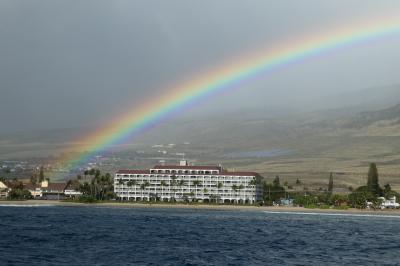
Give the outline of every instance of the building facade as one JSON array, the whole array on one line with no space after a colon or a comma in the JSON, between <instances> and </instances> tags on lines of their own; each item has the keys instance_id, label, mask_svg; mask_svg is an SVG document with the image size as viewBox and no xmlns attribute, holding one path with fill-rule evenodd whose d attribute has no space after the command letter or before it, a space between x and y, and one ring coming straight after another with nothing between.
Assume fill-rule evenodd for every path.
<instances>
[{"instance_id":1,"label":"building facade","mask_svg":"<svg viewBox=\"0 0 400 266\"><path fill-rule=\"evenodd\" d=\"M5 183L5 182L0 181L0 198L7 198L9 194L10 190L10 189Z\"/></svg>"},{"instance_id":2,"label":"building facade","mask_svg":"<svg viewBox=\"0 0 400 266\"><path fill-rule=\"evenodd\" d=\"M157 165L148 170L120 170L115 173L114 182L114 192L120 200L147 201L153 200L164 201L193 201L225 203L250 204L262 200L261 176L254 172L230 172L219 166L189 166L186 161L182 161L179 165Z\"/></svg>"}]
</instances>

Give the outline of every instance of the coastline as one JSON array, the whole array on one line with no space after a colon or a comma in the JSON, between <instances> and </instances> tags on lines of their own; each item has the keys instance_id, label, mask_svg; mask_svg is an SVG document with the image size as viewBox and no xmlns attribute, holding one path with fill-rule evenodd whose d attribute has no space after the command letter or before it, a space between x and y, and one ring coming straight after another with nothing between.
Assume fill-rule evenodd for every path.
<instances>
[{"instance_id":1,"label":"coastline","mask_svg":"<svg viewBox=\"0 0 400 266\"><path fill-rule=\"evenodd\" d=\"M214 210L248 211L256 211L276 213L311 213L316 214L321 213L342 214L389 215L393 215L400 216L400 210L391 210L387 209L383 210L365 210L350 208L346 210L330 209L311 209L302 207L272 206L251 206L229 205L217 205L195 204L182 204L178 203L174 204L156 203L130 203L113 202L91 203L83 203L63 201L53 200L27 200L25 201L0 201L0 206L20 206L22 207L27 206L31 207L40 206L54 206L77 207L104 207L127 208L143 208L176 209L191 209Z\"/></svg>"}]
</instances>

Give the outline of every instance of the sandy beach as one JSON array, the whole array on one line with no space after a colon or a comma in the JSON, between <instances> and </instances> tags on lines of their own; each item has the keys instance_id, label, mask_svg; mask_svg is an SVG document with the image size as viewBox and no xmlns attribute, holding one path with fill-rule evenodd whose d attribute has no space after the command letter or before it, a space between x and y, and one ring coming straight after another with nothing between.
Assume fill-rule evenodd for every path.
<instances>
[{"instance_id":1,"label":"sandy beach","mask_svg":"<svg viewBox=\"0 0 400 266\"><path fill-rule=\"evenodd\" d=\"M288 212L299 213L325 213L350 214L352 213L370 215L395 215L400 216L400 210L391 210L387 209L383 210L364 210L351 208L346 210L328 209L312 209L301 207L271 206L250 206L228 205L217 205L195 204L178 204L142 203L127 203L115 202L93 203L90 204L52 200L28 200L26 201L0 201L0 206L60 206L77 207L81 206L90 207L105 207L128 208L157 208L180 209L194 209L217 210L255 211L274 212L280 212L284 213Z\"/></svg>"}]
</instances>

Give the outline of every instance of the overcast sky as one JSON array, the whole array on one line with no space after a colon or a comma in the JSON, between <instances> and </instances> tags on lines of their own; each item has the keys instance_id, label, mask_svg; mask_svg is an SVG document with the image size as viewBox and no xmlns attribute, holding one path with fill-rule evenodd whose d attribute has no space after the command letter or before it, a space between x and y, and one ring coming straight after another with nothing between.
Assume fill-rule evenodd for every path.
<instances>
[{"instance_id":1,"label":"overcast sky","mask_svg":"<svg viewBox=\"0 0 400 266\"><path fill-rule=\"evenodd\" d=\"M41 128L79 127L107 121L127 108L163 93L172 85L199 75L205 70L212 68L253 51L264 50L293 37L331 29L360 20L366 20L393 14L400 14L400 1L319 1L277 1L262 0L256 1L214 0L189 1L185 0L115 1L90 0L86 1L0 0L0 132L24 131ZM212 99L193 108L192 113L225 111L234 108L273 106L284 108L298 104L304 99L376 86L400 83L400 36L394 36L327 54L245 83L240 88L217 99Z\"/></svg>"}]
</instances>

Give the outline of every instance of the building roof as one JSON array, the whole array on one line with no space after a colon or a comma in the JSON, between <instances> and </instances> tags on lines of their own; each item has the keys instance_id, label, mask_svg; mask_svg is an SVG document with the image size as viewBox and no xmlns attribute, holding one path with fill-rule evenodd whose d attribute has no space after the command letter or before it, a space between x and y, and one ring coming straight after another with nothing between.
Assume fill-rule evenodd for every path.
<instances>
[{"instance_id":1,"label":"building roof","mask_svg":"<svg viewBox=\"0 0 400 266\"><path fill-rule=\"evenodd\" d=\"M117 174L150 174L150 170L119 170L118 169Z\"/></svg>"},{"instance_id":2,"label":"building roof","mask_svg":"<svg viewBox=\"0 0 400 266\"><path fill-rule=\"evenodd\" d=\"M218 166L189 166L171 165L156 165L151 169L176 169L201 170L217 170L221 171L222 169L222 167Z\"/></svg>"},{"instance_id":3,"label":"building roof","mask_svg":"<svg viewBox=\"0 0 400 266\"><path fill-rule=\"evenodd\" d=\"M237 176L259 176L259 174L255 172L233 172L223 171L225 172L221 172L220 175L224 175Z\"/></svg>"},{"instance_id":4,"label":"building roof","mask_svg":"<svg viewBox=\"0 0 400 266\"><path fill-rule=\"evenodd\" d=\"M42 190L45 191L64 191L65 187L66 189L67 184L65 183L49 183L47 187L42 187Z\"/></svg>"},{"instance_id":5,"label":"building roof","mask_svg":"<svg viewBox=\"0 0 400 266\"><path fill-rule=\"evenodd\" d=\"M216 175L240 176L259 176L259 174L255 172L235 172L223 171ZM120 174L151 174L150 170L119 170L115 173ZM210 170L208 167L207 170ZM178 168L174 168L172 169L176 169ZM165 168L168 169L170 168ZM189 168L192 169L194 168ZM197 174L192 174L195 175ZM213 168L212 170L214 170Z\"/></svg>"},{"instance_id":6,"label":"building roof","mask_svg":"<svg viewBox=\"0 0 400 266\"><path fill-rule=\"evenodd\" d=\"M40 184L38 184L26 183L28 184L24 184L24 188L28 190L36 190L36 188L41 188Z\"/></svg>"},{"instance_id":7,"label":"building roof","mask_svg":"<svg viewBox=\"0 0 400 266\"><path fill-rule=\"evenodd\" d=\"M1 189L8 188L8 186L4 183L1 181L0 182L0 187Z\"/></svg>"}]
</instances>

